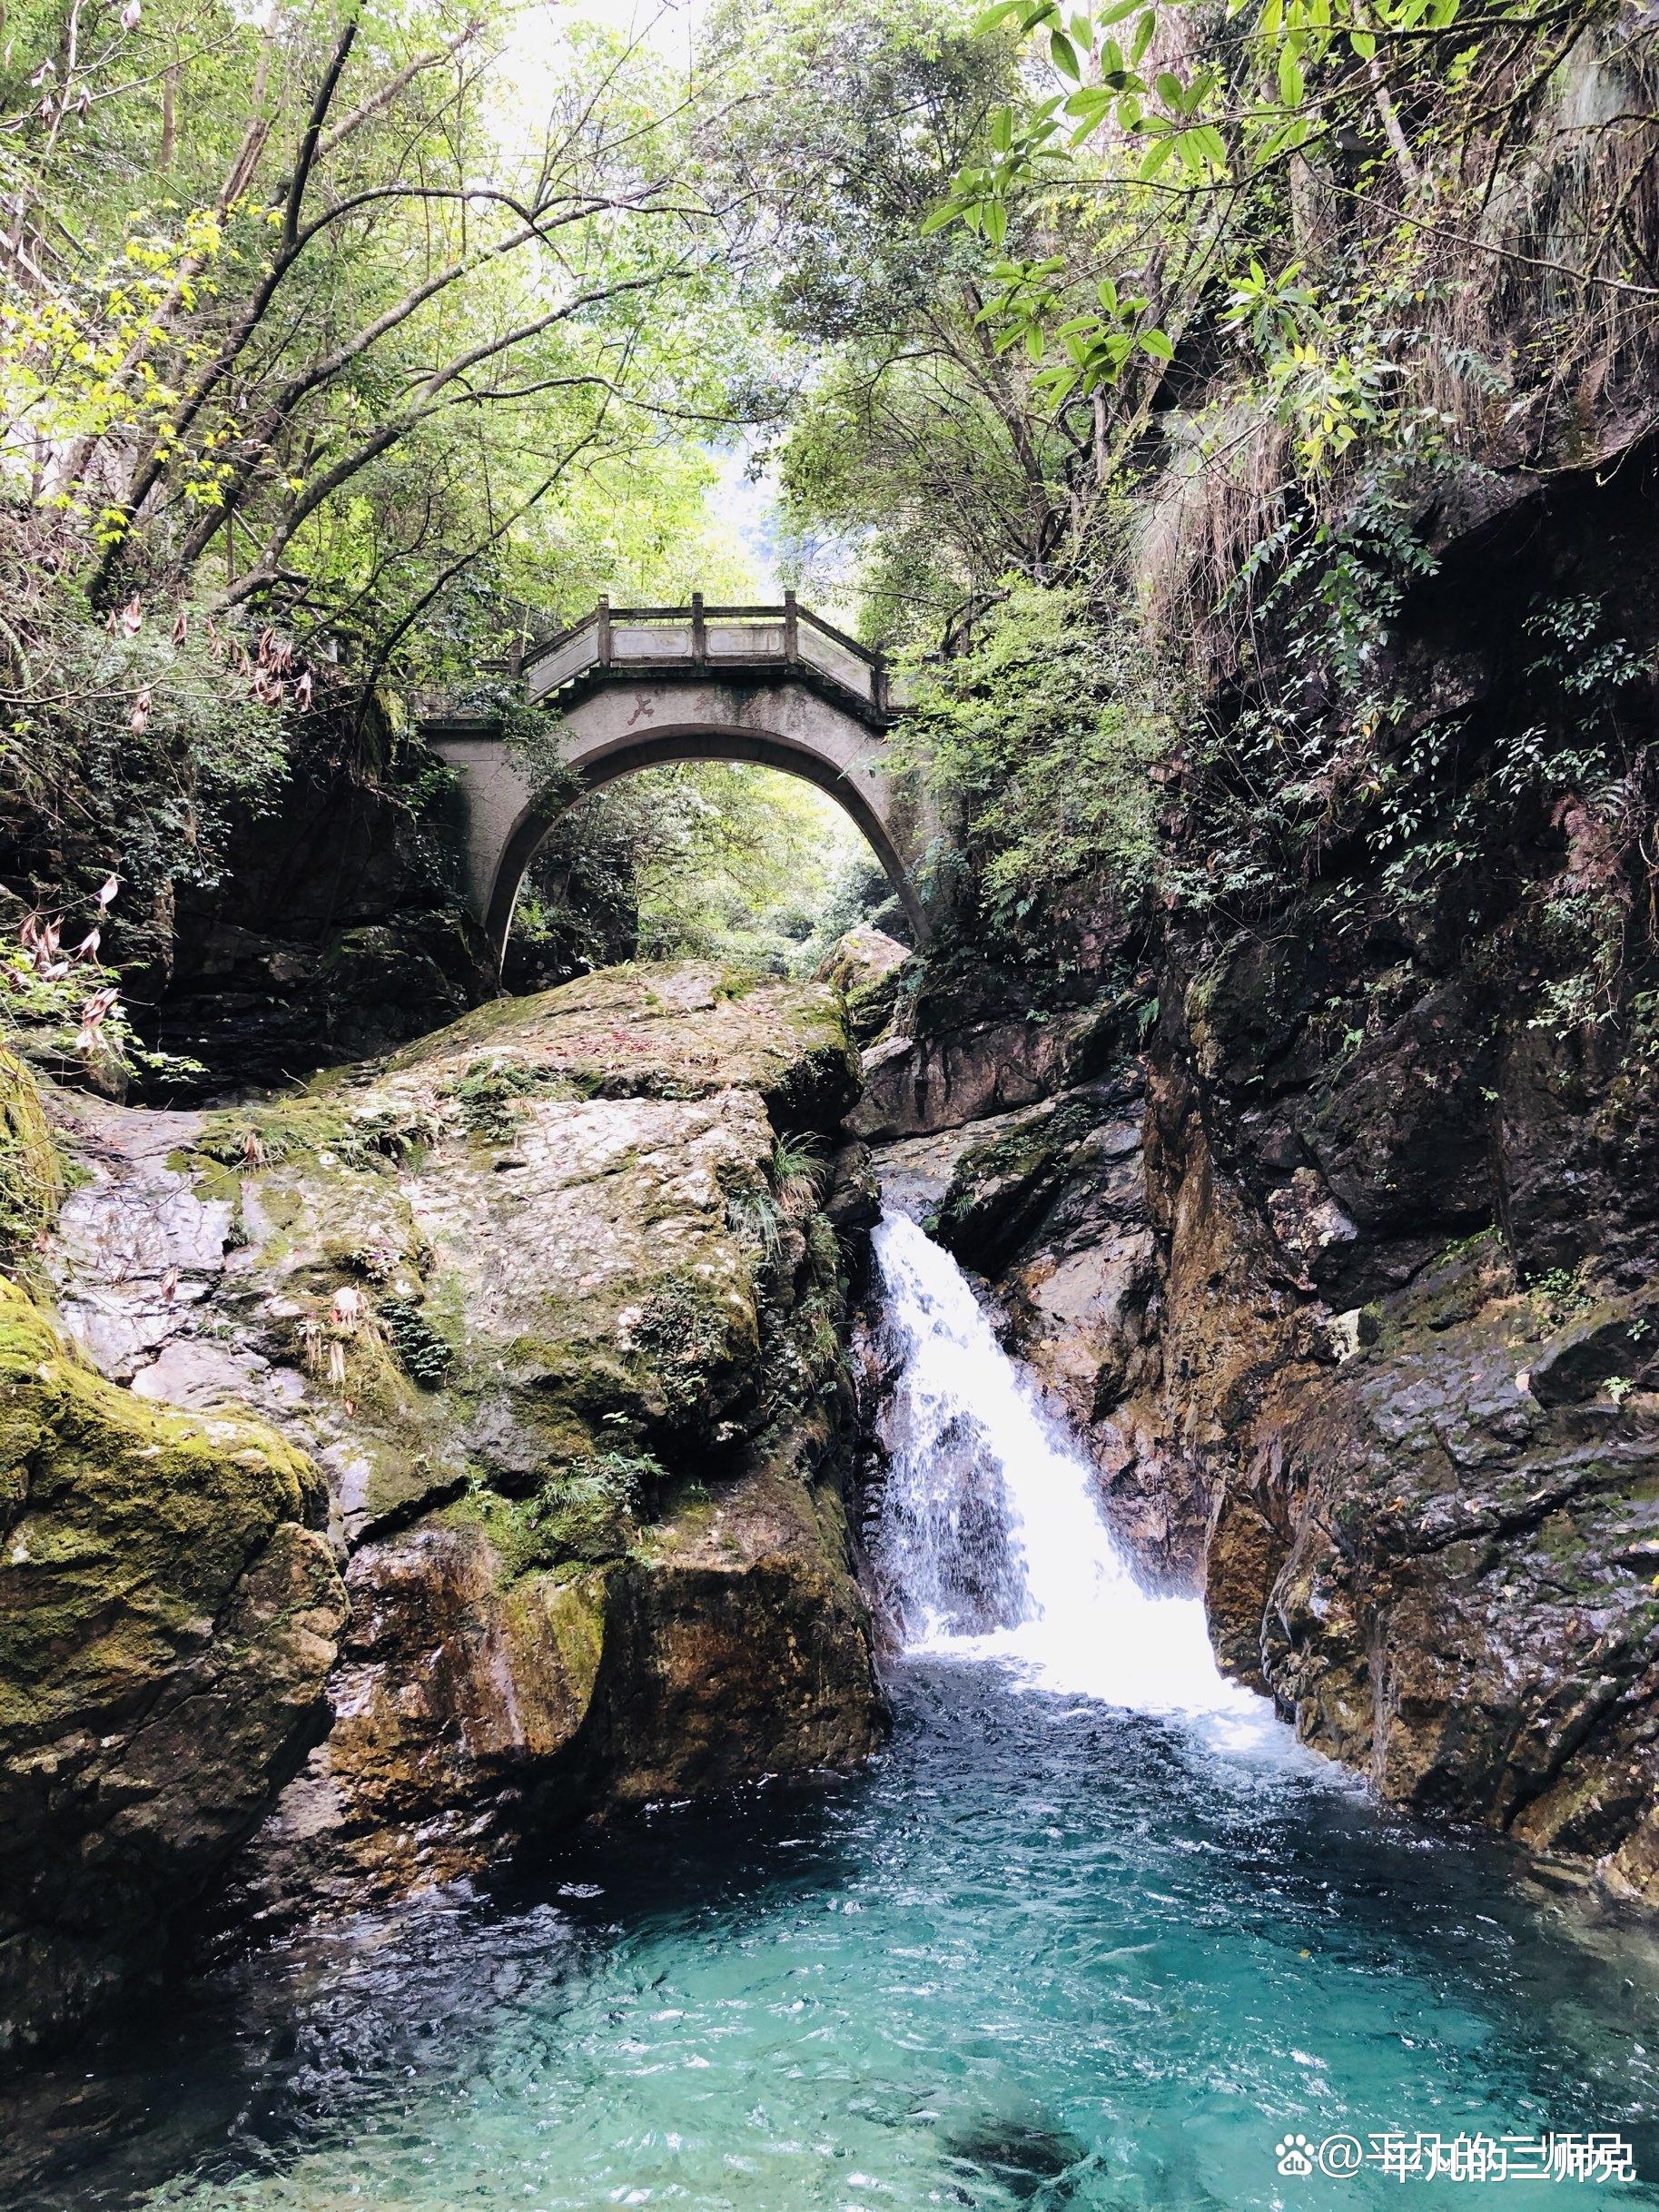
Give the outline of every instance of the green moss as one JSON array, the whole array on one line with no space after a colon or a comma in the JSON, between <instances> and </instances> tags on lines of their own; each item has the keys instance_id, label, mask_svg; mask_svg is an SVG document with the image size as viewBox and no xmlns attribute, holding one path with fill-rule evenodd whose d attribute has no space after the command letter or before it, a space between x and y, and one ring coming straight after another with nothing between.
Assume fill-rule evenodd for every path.
<instances>
[{"instance_id":1,"label":"green moss","mask_svg":"<svg viewBox=\"0 0 1659 2212\"><path fill-rule=\"evenodd\" d=\"M968 1152L962 1166L967 1174L1030 1177L1075 1149L1102 1120L1100 1105L1087 1099L1063 1100L1053 1111L1012 1128L988 1145Z\"/></svg>"},{"instance_id":2,"label":"green moss","mask_svg":"<svg viewBox=\"0 0 1659 2212\"><path fill-rule=\"evenodd\" d=\"M697 1480L680 1485L663 1503L660 1517L640 1530L633 1548L635 1556L648 1562L667 1556L698 1543L714 1528L718 1516L719 1506L705 1484Z\"/></svg>"},{"instance_id":3,"label":"green moss","mask_svg":"<svg viewBox=\"0 0 1659 2212\"><path fill-rule=\"evenodd\" d=\"M121 1698L125 1685L143 1686L215 1617L246 1565L282 1521L321 1523L327 1493L316 1467L276 1433L240 1412L205 1417L153 1405L98 1377L18 1286L0 1277L0 1528L8 1537L0 1574L0 1735L51 1728L56 1716Z\"/></svg>"},{"instance_id":4,"label":"green moss","mask_svg":"<svg viewBox=\"0 0 1659 2212\"><path fill-rule=\"evenodd\" d=\"M845 993L846 1023L851 1036L860 1044L873 1043L891 1023L897 1004L903 976L896 967L872 980L853 985Z\"/></svg>"},{"instance_id":5,"label":"green moss","mask_svg":"<svg viewBox=\"0 0 1659 2212\"><path fill-rule=\"evenodd\" d=\"M479 1482L439 1517L448 1525L481 1526L500 1560L508 1580L572 1565L598 1565L625 1555L635 1544L640 1522L664 1477L663 1468L651 1457L614 1453L583 1455L550 1476L528 1498L509 1498Z\"/></svg>"},{"instance_id":6,"label":"green moss","mask_svg":"<svg viewBox=\"0 0 1659 2212\"><path fill-rule=\"evenodd\" d=\"M652 1359L669 1418L685 1418L705 1403L715 1374L759 1349L754 1311L744 1300L741 1315L730 1300L730 1286L682 1269L667 1276L647 1301L632 1331L633 1346Z\"/></svg>"},{"instance_id":7,"label":"green moss","mask_svg":"<svg viewBox=\"0 0 1659 2212\"><path fill-rule=\"evenodd\" d=\"M353 1108L331 1091L315 1088L268 1104L226 1110L209 1115L185 1159L195 1156L195 1172L206 1162L249 1171L292 1160L315 1159L360 1170L408 1160L442 1134L431 1118L412 1106L384 1101Z\"/></svg>"},{"instance_id":8,"label":"green moss","mask_svg":"<svg viewBox=\"0 0 1659 2212\"><path fill-rule=\"evenodd\" d=\"M576 1098L588 1095L591 1088L566 1070L550 1064L482 1058L473 1061L462 1074L443 1086L442 1095L454 1105L462 1128L494 1142L509 1143L518 1124L518 1102L533 1096Z\"/></svg>"},{"instance_id":9,"label":"green moss","mask_svg":"<svg viewBox=\"0 0 1659 2212\"><path fill-rule=\"evenodd\" d=\"M566 1689L578 1713L586 1709L597 1683L603 1650L609 1571L602 1567L599 1571L525 1578L509 1598L509 1616L531 1648L550 1634Z\"/></svg>"},{"instance_id":10,"label":"green moss","mask_svg":"<svg viewBox=\"0 0 1659 2212\"><path fill-rule=\"evenodd\" d=\"M0 1264L15 1267L26 1263L55 1216L66 1184L64 1166L54 1141L34 1076L15 1053L0 1048Z\"/></svg>"}]
</instances>

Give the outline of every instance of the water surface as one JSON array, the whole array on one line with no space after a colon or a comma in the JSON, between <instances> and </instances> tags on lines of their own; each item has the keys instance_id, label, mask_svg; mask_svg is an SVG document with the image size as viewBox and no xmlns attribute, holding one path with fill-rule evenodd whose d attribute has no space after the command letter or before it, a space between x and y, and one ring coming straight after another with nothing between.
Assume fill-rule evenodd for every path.
<instances>
[{"instance_id":1,"label":"water surface","mask_svg":"<svg viewBox=\"0 0 1659 2212\"><path fill-rule=\"evenodd\" d=\"M910 1654L894 1668L894 1741L864 1776L824 1792L755 1791L711 1807L673 1809L543 1861L511 1891L435 1898L225 1962L167 2016L47 2080L11 2115L13 2198L26 2212L143 2206L151 2212L585 2212L616 2204L703 2212L906 2212L923 2207L1223 2207L1612 2204L1659 2202L1650 2184L1539 2184L1279 2177L1276 2147L1289 2136L1523 2137L1621 2130L1659 2183L1659 1958L1641 1926L1542 1881L1495 1842L1446 1840L1386 1814L1214 1668L1197 1602L1142 1592L1099 1519L1091 1470L1004 1357L959 1270L910 1223L890 1219L878 1236L894 1388L883 1418L888 1465L873 1530L882 1606Z\"/></svg>"},{"instance_id":2,"label":"water surface","mask_svg":"<svg viewBox=\"0 0 1659 2212\"><path fill-rule=\"evenodd\" d=\"M714 1809L670 1812L573 1852L515 1895L443 1900L263 1952L222 1970L169 2025L57 2079L81 2100L32 2124L57 2163L14 2200L31 2212L138 2204L201 2212L509 2212L621 2205L803 2212L941 2206L1253 2207L1651 2202L1659 2192L1606 2185L1475 2190L1444 2182L1280 2180L1272 2151L1286 2131L1627 2129L1654 2173L1659 2000L1648 1951L1540 1890L1499 1846L1429 1839L1305 1766L1220 1752L1180 1723L1014 1688L996 1664L919 1660L898 1669L895 1741L871 1773L823 1797L761 1792Z\"/></svg>"}]
</instances>

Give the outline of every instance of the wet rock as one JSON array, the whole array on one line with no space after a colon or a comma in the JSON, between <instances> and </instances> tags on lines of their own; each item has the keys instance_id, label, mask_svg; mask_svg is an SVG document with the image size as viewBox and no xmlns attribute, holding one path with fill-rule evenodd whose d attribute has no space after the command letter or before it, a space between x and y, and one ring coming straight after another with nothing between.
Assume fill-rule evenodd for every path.
<instances>
[{"instance_id":1,"label":"wet rock","mask_svg":"<svg viewBox=\"0 0 1659 2212\"><path fill-rule=\"evenodd\" d=\"M1572 1365L1617 1333L1612 1318L1544 1338L1537 1301L1523 1294L1487 1299L1471 1318L1446 1319L1444 1289L1383 1301L1378 1345L1346 1362L1337 1378L1293 1385L1254 1483L1230 1483L1218 1504L1209 1547L1207 1595L1219 1649L1235 1670L1266 1685L1309 1743L1363 1770L1391 1800L1501 1826L1533 1845L1623 1864L1625 1886L1640 1887L1659 1768L1650 1714L1659 1679L1659 1402L1640 1393L1592 1396L1587 1370ZM1541 1368L1559 1386L1541 1401L1534 1387Z\"/></svg>"},{"instance_id":2,"label":"wet rock","mask_svg":"<svg viewBox=\"0 0 1659 2212\"><path fill-rule=\"evenodd\" d=\"M840 1146L833 1155L824 1204L825 1214L839 1236L856 1251L859 1235L874 1228L880 1218L882 1198L871 1149L856 1141Z\"/></svg>"},{"instance_id":3,"label":"wet rock","mask_svg":"<svg viewBox=\"0 0 1659 2212\"><path fill-rule=\"evenodd\" d=\"M1496 1175L1496 1211L1521 1271L1529 1279L1589 1266L1622 1290L1635 1290L1659 1272L1659 1095L1651 1049L1621 1057L1617 1032L1554 1035L1545 1028L1519 1023L1505 1040L1498 1084Z\"/></svg>"},{"instance_id":4,"label":"wet rock","mask_svg":"<svg viewBox=\"0 0 1659 2212\"><path fill-rule=\"evenodd\" d=\"M1016 1125L1024 1116L1019 1111L884 1143L873 1156L878 1160L881 1186L890 1204L925 1225L934 1220L965 1153L989 1142L999 1133Z\"/></svg>"},{"instance_id":5,"label":"wet rock","mask_svg":"<svg viewBox=\"0 0 1659 2212\"><path fill-rule=\"evenodd\" d=\"M885 1037L864 1054L864 1092L847 1124L855 1134L873 1143L957 1127L1033 1104L1093 1071L1106 1053L1102 1037L1115 1030L1120 1009L1114 1000L1103 1005L1043 1015L989 1020L961 1030Z\"/></svg>"},{"instance_id":6,"label":"wet rock","mask_svg":"<svg viewBox=\"0 0 1659 2212\"><path fill-rule=\"evenodd\" d=\"M40 1308L0 1279L0 2052L61 2039L160 1957L177 1919L267 1809L325 1722L324 1686L348 1608L325 1536L326 1494L315 1466L268 1427L225 1409L203 1417L151 1407L93 1372Z\"/></svg>"},{"instance_id":7,"label":"wet rock","mask_svg":"<svg viewBox=\"0 0 1659 2212\"><path fill-rule=\"evenodd\" d=\"M1558 1330L1537 1353L1529 1370L1529 1390L1542 1404L1553 1407L1588 1400L1610 1384L1626 1388L1659 1389L1659 1299L1645 1298L1636 1300L1607 1301Z\"/></svg>"}]
</instances>

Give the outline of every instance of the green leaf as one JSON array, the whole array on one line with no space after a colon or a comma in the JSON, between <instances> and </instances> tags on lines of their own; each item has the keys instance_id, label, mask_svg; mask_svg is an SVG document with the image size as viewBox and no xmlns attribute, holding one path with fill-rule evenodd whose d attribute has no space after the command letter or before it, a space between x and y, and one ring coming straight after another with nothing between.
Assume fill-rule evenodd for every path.
<instances>
[{"instance_id":1,"label":"green leaf","mask_svg":"<svg viewBox=\"0 0 1659 2212\"><path fill-rule=\"evenodd\" d=\"M1169 107L1180 112L1181 107L1183 89L1180 79L1171 72L1166 70L1159 73L1155 79L1155 89L1160 100Z\"/></svg>"},{"instance_id":2,"label":"green leaf","mask_svg":"<svg viewBox=\"0 0 1659 2212\"><path fill-rule=\"evenodd\" d=\"M1362 60L1370 61L1376 54L1376 40L1374 35L1368 32L1349 31L1349 42L1353 51Z\"/></svg>"},{"instance_id":3,"label":"green leaf","mask_svg":"<svg viewBox=\"0 0 1659 2212\"><path fill-rule=\"evenodd\" d=\"M983 10L973 20L970 27L972 36L983 36L993 31L1013 17L1024 14L1025 0L998 0L998 4Z\"/></svg>"},{"instance_id":4,"label":"green leaf","mask_svg":"<svg viewBox=\"0 0 1659 2212\"><path fill-rule=\"evenodd\" d=\"M1066 114L1081 122L1086 132L1093 129L1113 105L1113 94L1106 90L1093 86L1082 88L1071 95L1066 104Z\"/></svg>"},{"instance_id":5,"label":"green leaf","mask_svg":"<svg viewBox=\"0 0 1659 2212\"><path fill-rule=\"evenodd\" d=\"M1154 35L1156 27L1156 14L1153 8L1148 7L1139 20L1129 51L1129 59L1132 64L1138 64L1144 56Z\"/></svg>"},{"instance_id":6,"label":"green leaf","mask_svg":"<svg viewBox=\"0 0 1659 2212\"><path fill-rule=\"evenodd\" d=\"M990 125L990 139L992 149L1000 153L1007 153L1012 149L1013 134L1013 118L1012 107L1007 104L1002 104L992 111Z\"/></svg>"},{"instance_id":7,"label":"green leaf","mask_svg":"<svg viewBox=\"0 0 1659 2212\"><path fill-rule=\"evenodd\" d=\"M1081 79L1081 68L1079 57L1071 39L1063 31L1056 29L1050 35L1050 54L1052 62L1058 72L1075 84Z\"/></svg>"},{"instance_id":8,"label":"green leaf","mask_svg":"<svg viewBox=\"0 0 1659 2212\"><path fill-rule=\"evenodd\" d=\"M1139 342L1142 351L1154 359L1166 362L1173 359L1174 347L1167 334L1161 329L1150 328L1140 332Z\"/></svg>"},{"instance_id":9,"label":"green leaf","mask_svg":"<svg viewBox=\"0 0 1659 2212\"><path fill-rule=\"evenodd\" d=\"M983 210L985 232L993 249L1001 250L1006 240L1008 222L1008 210L1001 201L992 201Z\"/></svg>"},{"instance_id":10,"label":"green leaf","mask_svg":"<svg viewBox=\"0 0 1659 2212\"><path fill-rule=\"evenodd\" d=\"M1182 134L1184 139L1190 142L1196 154L1216 171L1224 172L1227 166L1227 149L1220 132L1212 125L1200 125Z\"/></svg>"},{"instance_id":11,"label":"green leaf","mask_svg":"<svg viewBox=\"0 0 1659 2212\"><path fill-rule=\"evenodd\" d=\"M1056 367L1040 372L1032 380L1034 385L1044 390L1056 410L1061 406L1077 386L1080 378L1075 369Z\"/></svg>"}]
</instances>

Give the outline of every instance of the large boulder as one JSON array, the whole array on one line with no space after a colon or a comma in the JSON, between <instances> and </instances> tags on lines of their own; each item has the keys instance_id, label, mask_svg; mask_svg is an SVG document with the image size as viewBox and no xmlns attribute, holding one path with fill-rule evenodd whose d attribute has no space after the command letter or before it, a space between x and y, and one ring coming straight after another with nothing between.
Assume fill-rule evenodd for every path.
<instances>
[{"instance_id":1,"label":"large boulder","mask_svg":"<svg viewBox=\"0 0 1659 2212\"><path fill-rule=\"evenodd\" d=\"M326 1536L327 1492L314 1466L269 1427L237 1413L193 1414L150 1406L94 1373L40 1306L0 1278L0 2053L54 2039L76 2028L102 1999L158 1960L173 1921L269 1807L324 1724L324 1686L348 1607Z\"/></svg>"},{"instance_id":2,"label":"large boulder","mask_svg":"<svg viewBox=\"0 0 1659 2212\"><path fill-rule=\"evenodd\" d=\"M336 1720L244 1863L253 1890L272 1901L406 1885L464 1872L526 1831L613 1804L854 1763L878 1742L884 1717L839 1492L852 1416L842 1337L846 1289L831 1137L858 1083L834 992L690 966L615 970L530 999L496 1002L399 1054L259 1106L212 1115L145 1116L78 1101L74 1121L92 1178L65 1205L58 1247L64 1310L95 1358L135 1393L188 1404L231 1389L282 1428L325 1470L354 1611L331 1693Z\"/></svg>"},{"instance_id":3,"label":"large boulder","mask_svg":"<svg viewBox=\"0 0 1659 2212\"><path fill-rule=\"evenodd\" d=\"M986 1017L958 1023L933 1015L913 1033L891 1033L879 1039L864 1053L863 1093L847 1123L854 1134L874 1144L956 1128L1033 1105L1071 1084L1091 1078L1121 1054L1122 1003L1115 997L1088 1007L1013 1013L1001 1008Z\"/></svg>"},{"instance_id":4,"label":"large boulder","mask_svg":"<svg viewBox=\"0 0 1659 2212\"><path fill-rule=\"evenodd\" d=\"M349 743L313 716L309 736L272 805L234 822L223 867L210 884L180 884L166 972L152 978L160 1044L202 1064L202 1091L282 1083L301 1073L394 1047L494 994L497 967L485 933L464 908L440 819L447 772L407 737L397 778L341 765L360 758L365 734L372 752L378 733L358 730ZM175 1069L169 1087L177 1093L185 1079Z\"/></svg>"}]
</instances>

